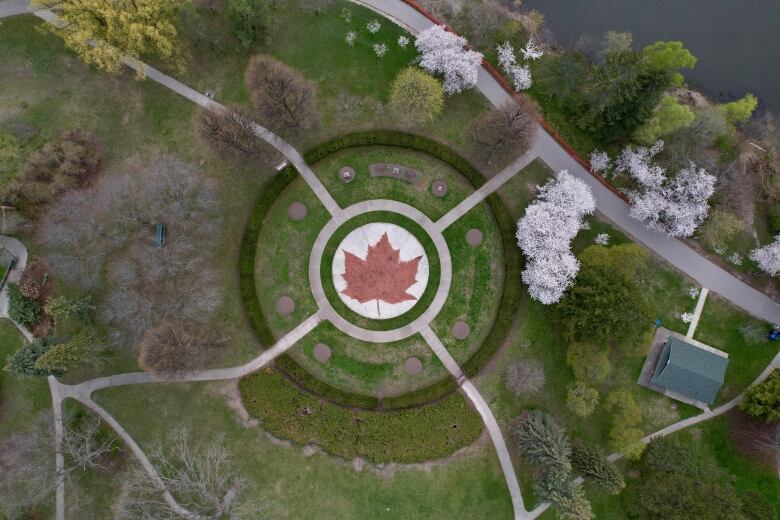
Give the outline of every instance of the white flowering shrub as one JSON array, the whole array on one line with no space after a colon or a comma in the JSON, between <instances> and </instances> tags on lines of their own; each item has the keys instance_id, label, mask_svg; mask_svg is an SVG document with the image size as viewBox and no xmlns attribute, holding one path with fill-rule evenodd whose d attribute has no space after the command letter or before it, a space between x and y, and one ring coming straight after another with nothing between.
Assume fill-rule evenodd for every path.
<instances>
[{"instance_id":1,"label":"white flowering shrub","mask_svg":"<svg viewBox=\"0 0 780 520\"><path fill-rule=\"evenodd\" d=\"M709 199L714 193L716 178L690 161L689 167L679 171L672 180L667 177L665 169L651 162L654 156L662 150L664 142L658 141L650 148L627 146L622 152L616 164L616 173L626 173L636 180L639 186L638 190L627 192L632 205L630 213L633 218L645 222L650 229L663 232L671 236L680 237L690 237L707 216L709 208Z\"/></svg>"},{"instance_id":2,"label":"white flowering shrub","mask_svg":"<svg viewBox=\"0 0 780 520\"><path fill-rule=\"evenodd\" d=\"M758 264L759 268L772 276L780 275L780 234L778 234L772 243L760 248L753 250L749 253L749 258L756 262Z\"/></svg>"},{"instance_id":3,"label":"white flowering shrub","mask_svg":"<svg viewBox=\"0 0 780 520\"><path fill-rule=\"evenodd\" d=\"M690 323L693 321L694 315L691 313L687 313L687 312L680 315L680 319L685 323Z\"/></svg>"},{"instance_id":4,"label":"white flowering shrub","mask_svg":"<svg viewBox=\"0 0 780 520\"><path fill-rule=\"evenodd\" d=\"M729 256L728 261L731 263L737 266L741 266L743 262L743 257L738 252L734 252Z\"/></svg>"},{"instance_id":5,"label":"white flowering shrub","mask_svg":"<svg viewBox=\"0 0 780 520\"><path fill-rule=\"evenodd\" d=\"M378 20L374 19L366 24L366 27L371 34L375 34L378 33L381 28L381 24Z\"/></svg>"},{"instance_id":6,"label":"white flowering shrub","mask_svg":"<svg viewBox=\"0 0 780 520\"><path fill-rule=\"evenodd\" d=\"M522 274L522 280L527 286L532 298L544 304L557 303L571 285L579 270L579 263L570 250L571 242L584 224L583 217L595 211L595 202L590 189L585 183L563 170L541 188L538 197L527 207L524 215L517 223L517 242L527 259L526 266Z\"/></svg>"},{"instance_id":7,"label":"white flowering shrub","mask_svg":"<svg viewBox=\"0 0 780 520\"><path fill-rule=\"evenodd\" d=\"M465 39L448 31L442 26L432 26L419 34L415 41L415 46L420 53L419 65L429 72L443 76L444 80L443 85L445 92L449 95L456 94L477 85L478 70L482 62L482 54L465 48L467 43Z\"/></svg>"},{"instance_id":8,"label":"white flowering shrub","mask_svg":"<svg viewBox=\"0 0 780 520\"><path fill-rule=\"evenodd\" d=\"M352 31L351 31L347 33L346 32L345 39L346 43L351 47L354 46L356 39L356 33Z\"/></svg>"},{"instance_id":9,"label":"white flowering shrub","mask_svg":"<svg viewBox=\"0 0 780 520\"><path fill-rule=\"evenodd\" d=\"M689 290L689 296L693 299L697 299L700 293L699 289L696 287L691 287Z\"/></svg>"},{"instance_id":10,"label":"white flowering shrub","mask_svg":"<svg viewBox=\"0 0 780 520\"><path fill-rule=\"evenodd\" d=\"M608 245L610 237L611 236L607 233L599 233L594 240L595 244L599 245L604 246Z\"/></svg>"},{"instance_id":11,"label":"white flowering shrub","mask_svg":"<svg viewBox=\"0 0 780 520\"><path fill-rule=\"evenodd\" d=\"M523 55L525 60L535 60L541 58L544 54L530 39L525 47L520 51Z\"/></svg>"},{"instance_id":12,"label":"white flowering shrub","mask_svg":"<svg viewBox=\"0 0 780 520\"><path fill-rule=\"evenodd\" d=\"M388 46L384 43L374 44L373 49L377 57L381 58L386 54L388 50Z\"/></svg>"},{"instance_id":13,"label":"white flowering shrub","mask_svg":"<svg viewBox=\"0 0 780 520\"><path fill-rule=\"evenodd\" d=\"M590 162L592 171L598 173L608 173L611 167L611 160L609 156L606 152L602 152L598 150L592 150L590 157Z\"/></svg>"},{"instance_id":14,"label":"white flowering shrub","mask_svg":"<svg viewBox=\"0 0 780 520\"><path fill-rule=\"evenodd\" d=\"M521 66L516 63L514 48L507 40L497 47L498 60L500 66L509 77L516 91L528 90L532 85L532 78L530 68L526 65Z\"/></svg>"},{"instance_id":15,"label":"white flowering shrub","mask_svg":"<svg viewBox=\"0 0 780 520\"><path fill-rule=\"evenodd\" d=\"M352 13L351 9L347 8L343 8L340 13L340 17L347 23L351 23L352 17Z\"/></svg>"},{"instance_id":16,"label":"white flowering shrub","mask_svg":"<svg viewBox=\"0 0 780 520\"><path fill-rule=\"evenodd\" d=\"M410 42L410 39L406 36L404 35L400 35L397 41L398 46L402 48L406 48Z\"/></svg>"}]
</instances>

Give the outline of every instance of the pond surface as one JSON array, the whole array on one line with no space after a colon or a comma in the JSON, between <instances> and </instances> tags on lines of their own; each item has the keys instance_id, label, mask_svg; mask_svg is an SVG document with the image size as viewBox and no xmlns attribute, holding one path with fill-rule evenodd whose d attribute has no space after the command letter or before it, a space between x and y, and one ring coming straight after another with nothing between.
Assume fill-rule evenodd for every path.
<instances>
[{"instance_id":1,"label":"pond surface","mask_svg":"<svg viewBox=\"0 0 780 520\"><path fill-rule=\"evenodd\" d=\"M780 0L525 0L522 6L539 10L545 14L547 23L562 45L573 45L581 36L589 36L599 41L605 32L610 30L631 32L634 37L634 46L641 47L657 40L681 40L699 60L694 70L684 71L688 83L700 89L716 100L727 101L751 92L759 98L763 106L780 114Z\"/></svg>"}]
</instances>

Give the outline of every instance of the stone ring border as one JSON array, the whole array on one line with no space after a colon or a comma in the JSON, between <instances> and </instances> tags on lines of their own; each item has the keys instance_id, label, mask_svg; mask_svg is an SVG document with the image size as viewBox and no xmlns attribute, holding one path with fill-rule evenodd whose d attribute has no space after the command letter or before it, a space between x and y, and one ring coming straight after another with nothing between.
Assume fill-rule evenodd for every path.
<instances>
[{"instance_id":1,"label":"stone ring border","mask_svg":"<svg viewBox=\"0 0 780 520\"><path fill-rule=\"evenodd\" d=\"M374 343L387 343L408 338L422 331L439 314L448 296L452 280L452 261L448 246L441 232L437 230L433 221L418 209L402 202L384 199L374 199L357 203L344 209L328 222L319 233L312 248L309 265L309 279L312 292L322 316L343 332L359 340ZM335 310L325 294L321 273L321 262L327 243L338 228L349 220L363 214L378 211L385 211L399 214L412 220L422 227L431 239L439 256L440 272L439 285L432 301L422 314L410 323L395 329L383 331L369 330L351 323Z\"/></svg>"}]
</instances>

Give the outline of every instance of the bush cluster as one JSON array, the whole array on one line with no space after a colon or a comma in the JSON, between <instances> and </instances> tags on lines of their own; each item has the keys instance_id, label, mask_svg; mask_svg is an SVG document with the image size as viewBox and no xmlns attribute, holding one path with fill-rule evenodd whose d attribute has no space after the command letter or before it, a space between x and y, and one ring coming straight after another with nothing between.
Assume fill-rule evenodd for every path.
<instances>
[{"instance_id":1,"label":"bush cluster","mask_svg":"<svg viewBox=\"0 0 780 520\"><path fill-rule=\"evenodd\" d=\"M9 303L9 315L12 320L23 325L28 326L37 324L41 318L41 306L36 300L29 298L23 294L18 284L10 283L7 287L7 292Z\"/></svg>"},{"instance_id":2,"label":"bush cluster","mask_svg":"<svg viewBox=\"0 0 780 520\"><path fill-rule=\"evenodd\" d=\"M290 383L277 371L266 369L242 379L239 386L244 405L250 414L263 420L263 427L276 436L288 439L300 445L316 444L332 454L349 459L360 456L374 463L398 462L413 463L444 457L477 439L483 430L482 420L461 394L454 394L435 404L389 413L351 409L331 404L300 390Z\"/></svg>"}]
</instances>

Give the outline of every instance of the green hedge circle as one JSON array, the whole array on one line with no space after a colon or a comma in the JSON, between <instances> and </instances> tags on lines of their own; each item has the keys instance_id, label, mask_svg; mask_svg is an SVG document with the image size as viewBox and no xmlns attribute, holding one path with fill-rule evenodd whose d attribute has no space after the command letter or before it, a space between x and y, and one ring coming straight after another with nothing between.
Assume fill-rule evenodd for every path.
<instances>
[{"instance_id":1,"label":"green hedge circle","mask_svg":"<svg viewBox=\"0 0 780 520\"><path fill-rule=\"evenodd\" d=\"M520 301L520 255L515 243L515 223L504 203L494 192L484 200L491 209L500 229L505 261L505 284L497 314L490 332L477 350L461 367L466 376L471 377L479 373L500 347L509 332ZM383 411L401 410L439 401L458 389L456 381L448 377L427 387L397 397L382 399L346 392L328 385L313 376L288 354L275 359L274 366L300 389L314 394L338 406ZM259 232L265 217L274 201L298 174L292 166L288 166L275 176L259 196L246 226L241 248L239 269L242 300L249 320L262 344L269 348L276 341L263 314L257 297L254 266ZM312 164L333 153L348 148L379 145L401 147L427 153L447 163L459 172L477 188L487 182L482 174L464 158L444 144L413 134L388 130L374 130L348 134L321 144L303 155L307 163Z\"/></svg>"}]
</instances>

